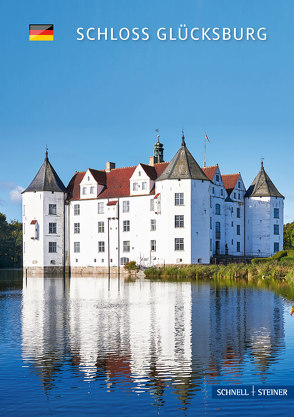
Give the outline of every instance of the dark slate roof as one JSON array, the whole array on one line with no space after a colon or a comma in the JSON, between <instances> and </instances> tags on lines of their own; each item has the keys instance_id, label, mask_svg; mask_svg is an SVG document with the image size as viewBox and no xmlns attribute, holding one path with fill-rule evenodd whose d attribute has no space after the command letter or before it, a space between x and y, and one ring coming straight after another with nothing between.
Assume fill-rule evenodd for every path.
<instances>
[{"instance_id":1,"label":"dark slate roof","mask_svg":"<svg viewBox=\"0 0 294 417\"><path fill-rule=\"evenodd\" d=\"M64 185L54 169L50 163L48 157L48 153L46 152L45 160L42 165L37 174L31 183L25 190L24 192L48 191L59 192L66 192L66 189Z\"/></svg>"},{"instance_id":2,"label":"dark slate roof","mask_svg":"<svg viewBox=\"0 0 294 417\"><path fill-rule=\"evenodd\" d=\"M182 144L180 148L167 167L161 175L156 181L160 181L170 179L188 179L203 180L210 181L209 179L202 170L189 151L186 146L184 136L182 138Z\"/></svg>"},{"instance_id":3,"label":"dark slate roof","mask_svg":"<svg viewBox=\"0 0 294 417\"><path fill-rule=\"evenodd\" d=\"M284 198L284 197L277 189L265 171L262 163L260 170L258 174L248 189L245 195L245 197L277 197Z\"/></svg>"}]
</instances>

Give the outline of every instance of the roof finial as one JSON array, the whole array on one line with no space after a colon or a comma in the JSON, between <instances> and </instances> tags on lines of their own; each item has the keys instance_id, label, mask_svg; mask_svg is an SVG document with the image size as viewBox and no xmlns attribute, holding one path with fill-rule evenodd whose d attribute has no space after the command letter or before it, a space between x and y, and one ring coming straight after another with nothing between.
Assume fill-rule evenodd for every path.
<instances>
[{"instance_id":1,"label":"roof finial","mask_svg":"<svg viewBox=\"0 0 294 417\"><path fill-rule=\"evenodd\" d=\"M48 161L48 146L46 145L45 159L45 161Z\"/></svg>"},{"instance_id":2,"label":"roof finial","mask_svg":"<svg viewBox=\"0 0 294 417\"><path fill-rule=\"evenodd\" d=\"M160 137L159 133L159 129L155 129L155 131L157 132L158 144L159 142L159 137Z\"/></svg>"},{"instance_id":3,"label":"roof finial","mask_svg":"<svg viewBox=\"0 0 294 417\"><path fill-rule=\"evenodd\" d=\"M184 129L182 129L182 146L186 146L184 133Z\"/></svg>"},{"instance_id":4,"label":"roof finial","mask_svg":"<svg viewBox=\"0 0 294 417\"><path fill-rule=\"evenodd\" d=\"M261 157L261 166L263 169L263 165L264 157Z\"/></svg>"}]
</instances>

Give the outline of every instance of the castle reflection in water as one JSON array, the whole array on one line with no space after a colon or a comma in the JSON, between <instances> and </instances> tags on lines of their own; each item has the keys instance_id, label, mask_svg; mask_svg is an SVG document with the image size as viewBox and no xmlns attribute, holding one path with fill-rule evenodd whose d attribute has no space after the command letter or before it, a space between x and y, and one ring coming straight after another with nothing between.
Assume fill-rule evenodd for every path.
<instances>
[{"instance_id":1,"label":"castle reflection in water","mask_svg":"<svg viewBox=\"0 0 294 417\"><path fill-rule=\"evenodd\" d=\"M54 389L56 378L63 373L65 366L76 377L89 381L98 380L107 390L120 389L141 392L147 391L155 395L159 404L166 387L172 387L174 393L185 404L197 391L203 390L210 384L222 382L228 384L241 383L246 366L251 366L255 382L265 382L272 363L278 359L279 353L284 346L283 300L270 291L246 288L222 287L207 283L175 282L152 282L145 280L128 281L104 278L74 278L70 280L47 278L30 278L23 281L22 332L22 357L25 364L32 366L41 379L45 390Z\"/></svg>"}]
</instances>

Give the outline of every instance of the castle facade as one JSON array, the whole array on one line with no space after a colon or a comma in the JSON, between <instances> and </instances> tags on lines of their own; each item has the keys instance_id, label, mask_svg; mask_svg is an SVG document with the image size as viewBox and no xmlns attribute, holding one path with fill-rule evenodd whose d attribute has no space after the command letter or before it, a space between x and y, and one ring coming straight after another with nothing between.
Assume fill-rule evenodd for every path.
<instances>
[{"instance_id":1,"label":"castle facade","mask_svg":"<svg viewBox=\"0 0 294 417\"><path fill-rule=\"evenodd\" d=\"M34 179L23 193L23 251L24 267L29 274L60 273L68 268L73 273L91 274L113 271L130 260L141 266L202 263L207 265L215 255L268 257L283 248L283 224L284 198L278 191L265 171L262 163L257 176L247 190L240 174L221 175L219 166L200 167L188 149L183 135L180 148L170 162L164 162L163 145L158 141L154 146L154 154L147 165L142 163L132 167L116 168L114 163L108 161L104 170L89 169L74 174L66 188L49 161L47 151L43 164Z\"/></svg>"}]
</instances>

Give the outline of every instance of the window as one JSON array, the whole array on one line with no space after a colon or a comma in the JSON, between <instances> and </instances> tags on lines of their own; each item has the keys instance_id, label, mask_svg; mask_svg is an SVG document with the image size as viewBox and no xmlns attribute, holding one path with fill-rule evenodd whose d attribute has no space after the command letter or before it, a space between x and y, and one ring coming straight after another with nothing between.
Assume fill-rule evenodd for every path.
<instances>
[{"instance_id":1,"label":"window","mask_svg":"<svg viewBox=\"0 0 294 417\"><path fill-rule=\"evenodd\" d=\"M74 207L74 215L80 215L80 205L79 204L75 204Z\"/></svg>"},{"instance_id":2,"label":"window","mask_svg":"<svg viewBox=\"0 0 294 417\"><path fill-rule=\"evenodd\" d=\"M279 235L279 225L274 225L274 235Z\"/></svg>"},{"instance_id":3,"label":"window","mask_svg":"<svg viewBox=\"0 0 294 417\"><path fill-rule=\"evenodd\" d=\"M151 199L150 202L150 211L154 211L154 199Z\"/></svg>"},{"instance_id":4,"label":"window","mask_svg":"<svg viewBox=\"0 0 294 417\"><path fill-rule=\"evenodd\" d=\"M240 201L240 193L238 193L238 198Z\"/></svg>"},{"instance_id":5,"label":"window","mask_svg":"<svg viewBox=\"0 0 294 417\"><path fill-rule=\"evenodd\" d=\"M150 250L152 251L156 251L156 240L151 240L150 243Z\"/></svg>"},{"instance_id":6,"label":"window","mask_svg":"<svg viewBox=\"0 0 294 417\"><path fill-rule=\"evenodd\" d=\"M184 249L184 238L175 238L175 251L183 251Z\"/></svg>"},{"instance_id":7,"label":"window","mask_svg":"<svg viewBox=\"0 0 294 417\"><path fill-rule=\"evenodd\" d=\"M212 217L210 217L210 230L212 230Z\"/></svg>"},{"instance_id":8,"label":"window","mask_svg":"<svg viewBox=\"0 0 294 417\"><path fill-rule=\"evenodd\" d=\"M87 177L88 182L90 182L90 176Z\"/></svg>"},{"instance_id":9,"label":"window","mask_svg":"<svg viewBox=\"0 0 294 417\"><path fill-rule=\"evenodd\" d=\"M142 185L142 190L147 190L147 182L143 182Z\"/></svg>"},{"instance_id":10,"label":"window","mask_svg":"<svg viewBox=\"0 0 294 417\"><path fill-rule=\"evenodd\" d=\"M212 197L210 195L210 208L212 208Z\"/></svg>"},{"instance_id":11,"label":"window","mask_svg":"<svg viewBox=\"0 0 294 417\"><path fill-rule=\"evenodd\" d=\"M90 189L90 194L94 194L94 186L91 186Z\"/></svg>"},{"instance_id":12,"label":"window","mask_svg":"<svg viewBox=\"0 0 294 417\"><path fill-rule=\"evenodd\" d=\"M87 187L82 187L82 194L85 195L87 194Z\"/></svg>"},{"instance_id":13,"label":"window","mask_svg":"<svg viewBox=\"0 0 294 417\"><path fill-rule=\"evenodd\" d=\"M141 171L139 171L138 174L138 176L141 176Z\"/></svg>"},{"instance_id":14,"label":"window","mask_svg":"<svg viewBox=\"0 0 294 417\"><path fill-rule=\"evenodd\" d=\"M130 231L130 221L128 220L124 220L123 223L123 232L127 232Z\"/></svg>"},{"instance_id":15,"label":"window","mask_svg":"<svg viewBox=\"0 0 294 417\"><path fill-rule=\"evenodd\" d=\"M221 196L223 196L223 189L221 189Z\"/></svg>"},{"instance_id":16,"label":"window","mask_svg":"<svg viewBox=\"0 0 294 417\"><path fill-rule=\"evenodd\" d=\"M184 215L175 215L175 228L183 228L184 226Z\"/></svg>"},{"instance_id":17,"label":"window","mask_svg":"<svg viewBox=\"0 0 294 417\"><path fill-rule=\"evenodd\" d=\"M80 223L74 223L74 234L79 234L80 232Z\"/></svg>"},{"instance_id":18,"label":"window","mask_svg":"<svg viewBox=\"0 0 294 417\"><path fill-rule=\"evenodd\" d=\"M129 212L130 210L130 205L129 203L131 202L127 201L123 201L123 212L126 213L124 212Z\"/></svg>"},{"instance_id":19,"label":"window","mask_svg":"<svg viewBox=\"0 0 294 417\"><path fill-rule=\"evenodd\" d=\"M279 250L279 242L274 242L274 252L278 252Z\"/></svg>"},{"instance_id":20,"label":"window","mask_svg":"<svg viewBox=\"0 0 294 417\"><path fill-rule=\"evenodd\" d=\"M104 212L104 204L103 202L99 202L98 205L98 214L103 214Z\"/></svg>"},{"instance_id":21,"label":"window","mask_svg":"<svg viewBox=\"0 0 294 417\"><path fill-rule=\"evenodd\" d=\"M280 219L279 218L279 208L274 208L274 218Z\"/></svg>"},{"instance_id":22,"label":"window","mask_svg":"<svg viewBox=\"0 0 294 417\"><path fill-rule=\"evenodd\" d=\"M130 241L123 241L123 252L130 252Z\"/></svg>"},{"instance_id":23,"label":"window","mask_svg":"<svg viewBox=\"0 0 294 417\"><path fill-rule=\"evenodd\" d=\"M74 253L80 253L80 242L74 242Z\"/></svg>"},{"instance_id":24,"label":"window","mask_svg":"<svg viewBox=\"0 0 294 417\"><path fill-rule=\"evenodd\" d=\"M98 233L104 233L104 222L98 222Z\"/></svg>"},{"instance_id":25,"label":"window","mask_svg":"<svg viewBox=\"0 0 294 417\"><path fill-rule=\"evenodd\" d=\"M216 181L219 182L219 175L217 173L216 177Z\"/></svg>"},{"instance_id":26,"label":"window","mask_svg":"<svg viewBox=\"0 0 294 417\"><path fill-rule=\"evenodd\" d=\"M240 189L241 188L241 184L239 180L238 182L238 188Z\"/></svg>"},{"instance_id":27,"label":"window","mask_svg":"<svg viewBox=\"0 0 294 417\"><path fill-rule=\"evenodd\" d=\"M237 225L237 235L240 235L240 225Z\"/></svg>"},{"instance_id":28,"label":"window","mask_svg":"<svg viewBox=\"0 0 294 417\"><path fill-rule=\"evenodd\" d=\"M121 265L124 265L129 262L129 258L125 257L122 257L121 259L121 263L120 261Z\"/></svg>"},{"instance_id":29,"label":"window","mask_svg":"<svg viewBox=\"0 0 294 417\"><path fill-rule=\"evenodd\" d=\"M212 194L215 194L215 190L213 186L212 189Z\"/></svg>"},{"instance_id":30,"label":"window","mask_svg":"<svg viewBox=\"0 0 294 417\"><path fill-rule=\"evenodd\" d=\"M57 251L57 246L56 242L49 242L49 253L56 253Z\"/></svg>"},{"instance_id":31,"label":"window","mask_svg":"<svg viewBox=\"0 0 294 417\"><path fill-rule=\"evenodd\" d=\"M234 199L236 199L236 192L234 192Z\"/></svg>"},{"instance_id":32,"label":"window","mask_svg":"<svg viewBox=\"0 0 294 417\"><path fill-rule=\"evenodd\" d=\"M150 229L151 231L155 231L156 229L156 220L155 219L151 219L150 224L151 222Z\"/></svg>"},{"instance_id":33,"label":"window","mask_svg":"<svg viewBox=\"0 0 294 417\"><path fill-rule=\"evenodd\" d=\"M49 204L49 215L56 215L56 204Z\"/></svg>"},{"instance_id":34,"label":"window","mask_svg":"<svg viewBox=\"0 0 294 417\"><path fill-rule=\"evenodd\" d=\"M213 245L212 239L210 239L210 251L214 250L212 249Z\"/></svg>"},{"instance_id":35,"label":"window","mask_svg":"<svg viewBox=\"0 0 294 417\"><path fill-rule=\"evenodd\" d=\"M233 227L234 226L234 222L232 221L231 223L231 227Z\"/></svg>"},{"instance_id":36,"label":"window","mask_svg":"<svg viewBox=\"0 0 294 417\"><path fill-rule=\"evenodd\" d=\"M216 222L215 225L215 235L216 239L220 239L221 237L221 227L220 222Z\"/></svg>"},{"instance_id":37,"label":"window","mask_svg":"<svg viewBox=\"0 0 294 417\"><path fill-rule=\"evenodd\" d=\"M133 191L137 191L138 189L138 184L139 183L135 182L133 184Z\"/></svg>"},{"instance_id":38,"label":"window","mask_svg":"<svg viewBox=\"0 0 294 417\"><path fill-rule=\"evenodd\" d=\"M237 207L237 215L236 213L238 219L239 217L240 219L240 209L241 208Z\"/></svg>"},{"instance_id":39,"label":"window","mask_svg":"<svg viewBox=\"0 0 294 417\"><path fill-rule=\"evenodd\" d=\"M175 193L175 205L178 206L184 205L184 193Z\"/></svg>"},{"instance_id":40,"label":"window","mask_svg":"<svg viewBox=\"0 0 294 417\"><path fill-rule=\"evenodd\" d=\"M240 242L237 242L237 252L240 252Z\"/></svg>"},{"instance_id":41,"label":"window","mask_svg":"<svg viewBox=\"0 0 294 417\"><path fill-rule=\"evenodd\" d=\"M49 234L56 234L57 232L57 230L56 223L49 223Z\"/></svg>"},{"instance_id":42,"label":"window","mask_svg":"<svg viewBox=\"0 0 294 417\"><path fill-rule=\"evenodd\" d=\"M98 252L105 252L105 242L103 241L99 241L98 244Z\"/></svg>"},{"instance_id":43,"label":"window","mask_svg":"<svg viewBox=\"0 0 294 417\"><path fill-rule=\"evenodd\" d=\"M216 215L220 215L220 204L216 204L215 207L215 213Z\"/></svg>"}]
</instances>

